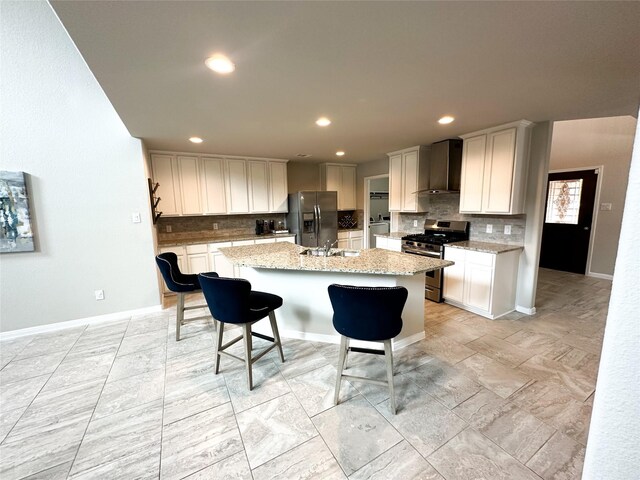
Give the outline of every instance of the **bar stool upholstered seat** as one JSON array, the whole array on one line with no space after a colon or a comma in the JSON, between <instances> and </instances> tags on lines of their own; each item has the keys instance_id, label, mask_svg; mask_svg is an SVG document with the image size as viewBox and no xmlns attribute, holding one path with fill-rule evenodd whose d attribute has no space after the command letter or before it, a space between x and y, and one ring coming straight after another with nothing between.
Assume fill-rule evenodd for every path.
<instances>
[{"instance_id":1,"label":"bar stool upholstered seat","mask_svg":"<svg viewBox=\"0 0 640 480\"><path fill-rule=\"evenodd\" d=\"M391 344L391 339L397 336L402 329L402 312L408 296L408 290L403 287L363 287L333 284L328 287L328 292L334 312L333 319L334 328L341 335L341 339L334 399L334 404L338 405L340 387L342 379L362 381L389 387L391 410L394 415L396 411L393 378L393 360ZM357 351L365 353L383 353L382 351L354 348L350 347L350 339L378 342L383 342L387 373L387 381L345 374L348 351Z\"/></svg>"},{"instance_id":2,"label":"bar stool upholstered seat","mask_svg":"<svg viewBox=\"0 0 640 480\"><path fill-rule=\"evenodd\" d=\"M285 361L274 311L282 305L283 301L280 296L258 291L252 291L250 282L244 279L219 277L216 272L199 274L200 283L206 301L214 319L221 323L217 327L215 346L215 373L219 373L220 356L223 354L245 363L249 391L253 389L252 374L252 365L274 348L278 349L281 361ZM268 316L273 334L273 338L250 331L252 324ZM241 325L243 334L223 345L224 323ZM274 343L252 357L252 335ZM242 339L244 340L244 359L225 351L229 347Z\"/></svg>"}]
</instances>

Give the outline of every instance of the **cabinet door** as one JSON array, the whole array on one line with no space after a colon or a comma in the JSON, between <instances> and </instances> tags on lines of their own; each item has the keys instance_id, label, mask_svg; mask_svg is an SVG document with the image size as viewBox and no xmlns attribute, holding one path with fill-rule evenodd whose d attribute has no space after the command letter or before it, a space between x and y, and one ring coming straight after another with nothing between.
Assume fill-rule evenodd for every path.
<instances>
[{"instance_id":1,"label":"cabinet door","mask_svg":"<svg viewBox=\"0 0 640 480\"><path fill-rule=\"evenodd\" d=\"M222 253L218 252L210 252L211 270L217 272L220 277L232 278L236 277L234 266Z\"/></svg>"},{"instance_id":2,"label":"cabinet door","mask_svg":"<svg viewBox=\"0 0 640 480\"><path fill-rule=\"evenodd\" d=\"M411 151L403 154L403 165L402 206L401 211L410 212L417 211L417 201L415 192L418 190L418 151Z\"/></svg>"},{"instance_id":3,"label":"cabinet door","mask_svg":"<svg viewBox=\"0 0 640 480\"><path fill-rule=\"evenodd\" d=\"M246 161L241 159L226 159L227 183L227 213L231 214L238 213L249 213L248 190L248 186L246 166Z\"/></svg>"},{"instance_id":4,"label":"cabinet door","mask_svg":"<svg viewBox=\"0 0 640 480\"><path fill-rule=\"evenodd\" d=\"M161 198L158 208L165 216L177 215L181 214L180 188L179 185L179 175L174 157L170 155L152 154L151 156L152 162L153 180L160 185L156 191L156 196Z\"/></svg>"},{"instance_id":5,"label":"cabinet door","mask_svg":"<svg viewBox=\"0 0 640 480\"><path fill-rule=\"evenodd\" d=\"M377 236L379 237L375 237L375 248L386 249L388 249L388 244L387 240L389 240L385 237L381 237Z\"/></svg>"},{"instance_id":6,"label":"cabinet door","mask_svg":"<svg viewBox=\"0 0 640 480\"><path fill-rule=\"evenodd\" d=\"M465 275L464 284L465 298L464 302L468 305L482 310L488 312L490 311L494 268L473 263L467 263L465 266Z\"/></svg>"},{"instance_id":7,"label":"cabinet door","mask_svg":"<svg viewBox=\"0 0 640 480\"><path fill-rule=\"evenodd\" d=\"M388 238L387 241L387 248L392 251L401 252L402 243L402 239Z\"/></svg>"},{"instance_id":8,"label":"cabinet door","mask_svg":"<svg viewBox=\"0 0 640 480\"><path fill-rule=\"evenodd\" d=\"M269 213L269 208L268 174L268 166L266 161L249 161L247 162L249 173L249 207L251 213Z\"/></svg>"},{"instance_id":9,"label":"cabinet door","mask_svg":"<svg viewBox=\"0 0 640 480\"><path fill-rule=\"evenodd\" d=\"M338 195L339 209L346 210L356 210L356 167L348 166L343 166L342 168L341 184L341 188Z\"/></svg>"},{"instance_id":10,"label":"cabinet door","mask_svg":"<svg viewBox=\"0 0 640 480\"><path fill-rule=\"evenodd\" d=\"M402 199L403 195L402 188L402 174L403 176L402 167L402 154L398 154L389 157L389 211L400 211L402 207Z\"/></svg>"},{"instance_id":11,"label":"cabinet door","mask_svg":"<svg viewBox=\"0 0 640 480\"><path fill-rule=\"evenodd\" d=\"M349 248L352 249L359 250L363 248L363 239L362 237L359 237L355 238L351 238Z\"/></svg>"},{"instance_id":12,"label":"cabinet door","mask_svg":"<svg viewBox=\"0 0 640 480\"><path fill-rule=\"evenodd\" d=\"M485 213L510 213L511 207L514 168L516 137L516 128L510 128L505 130L489 133L487 141L487 154L485 164L484 200L483 204Z\"/></svg>"},{"instance_id":13,"label":"cabinet door","mask_svg":"<svg viewBox=\"0 0 640 480\"><path fill-rule=\"evenodd\" d=\"M196 274L210 271L209 266L207 253L200 253L198 254L191 254L187 255L187 269L186 273Z\"/></svg>"},{"instance_id":14,"label":"cabinet door","mask_svg":"<svg viewBox=\"0 0 640 480\"><path fill-rule=\"evenodd\" d=\"M202 214L200 189L199 166L198 157L193 156L178 156L177 159L180 180L182 207L182 214Z\"/></svg>"},{"instance_id":15,"label":"cabinet door","mask_svg":"<svg viewBox=\"0 0 640 480\"><path fill-rule=\"evenodd\" d=\"M226 209L225 187L224 174L224 160L221 158L207 157L203 157L201 161L201 171L203 207L203 213L208 214L226 214Z\"/></svg>"},{"instance_id":16,"label":"cabinet door","mask_svg":"<svg viewBox=\"0 0 640 480\"><path fill-rule=\"evenodd\" d=\"M349 247L350 241L347 237L347 239L339 239L338 241L337 248L344 249L348 249Z\"/></svg>"},{"instance_id":17,"label":"cabinet door","mask_svg":"<svg viewBox=\"0 0 640 480\"><path fill-rule=\"evenodd\" d=\"M443 270L444 274L443 291L444 298L462 303L464 302L464 285L465 263L465 251L458 249L449 249L445 247L445 260L449 260L455 262L453 266L445 267Z\"/></svg>"},{"instance_id":18,"label":"cabinet door","mask_svg":"<svg viewBox=\"0 0 640 480\"><path fill-rule=\"evenodd\" d=\"M463 150L460 201L460 212L471 213L475 213L482 212L483 190L483 184L485 164L486 144L487 139L486 135L481 135L464 139Z\"/></svg>"},{"instance_id":19,"label":"cabinet door","mask_svg":"<svg viewBox=\"0 0 640 480\"><path fill-rule=\"evenodd\" d=\"M288 196L287 173L287 164L283 162L269 162L269 175L270 197L270 204L269 208L271 212L288 212Z\"/></svg>"},{"instance_id":20,"label":"cabinet door","mask_svg":"<svg viewBox=\"0 0 640 480\"><path fill-rule=\"evenodd\" d=\"M323 167L325 170L325 191L335 191L340 192L341 188L341 167L337 165L324 165ZM338 194L339 207L340 205L340 195Z\"/></svg>"}]
</instances>

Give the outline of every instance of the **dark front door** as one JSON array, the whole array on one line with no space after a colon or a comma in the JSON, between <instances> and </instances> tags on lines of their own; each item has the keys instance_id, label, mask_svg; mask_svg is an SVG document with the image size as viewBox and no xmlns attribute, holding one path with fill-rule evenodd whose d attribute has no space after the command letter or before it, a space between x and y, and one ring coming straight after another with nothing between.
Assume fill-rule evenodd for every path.
<instances>
[{"instance_id":1,"label":"dark front door","mask_svg":"<svg viewBox=\"0 0 640 480\"><path fill-rule=\"evenodd\" d=\"M540 267L582 274L586 274L586 268L593 216L598 172L592 169L587 170L553 173L548 176L547 200L545 211L540 260Z\"/></svg>"}]
</instances>

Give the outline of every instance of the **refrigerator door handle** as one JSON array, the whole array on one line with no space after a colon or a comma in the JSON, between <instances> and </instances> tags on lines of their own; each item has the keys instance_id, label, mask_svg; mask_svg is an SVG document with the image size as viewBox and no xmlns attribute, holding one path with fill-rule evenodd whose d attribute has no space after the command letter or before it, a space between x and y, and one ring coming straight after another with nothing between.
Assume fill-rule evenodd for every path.
<instances>
[{"instance_id":1,"label":"refrigerator door handle","mask_svg":"<svg viewBox=\"0 0 640 480\"><path fill-rule=\"evenodd\" d=\"M320 205L317 205L318 215L318 242L321 242L320 241L320 235L321 231L322 217ZM318 246L323 246L319 244L321 243L318 243Z\"/></svg>"},{"instance_id":2,"label":"refrigerator door handle","mask_svg":"<svg viewBox=\"0 0 640 480\"><path fill-rule=\"evenodd\" d=\"M314 203L314 233L316 237L316 247L317 245L319 234L319 216L318 205Z\"/></svg>"}]
</instances>

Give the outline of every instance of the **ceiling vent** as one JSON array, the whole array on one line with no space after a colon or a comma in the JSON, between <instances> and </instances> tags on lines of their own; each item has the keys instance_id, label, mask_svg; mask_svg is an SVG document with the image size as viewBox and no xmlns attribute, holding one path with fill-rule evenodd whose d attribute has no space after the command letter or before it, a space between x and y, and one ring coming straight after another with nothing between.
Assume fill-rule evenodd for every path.
<instances>
[{"instance_id":1,"label":"ceiling vent","mask_svg":"<svg viewBox=\"0 0 640 480\"><path fill-rule=\"evenodd\" d=\"M309 158L313 155L309 154L306 154L300 153L295 155L297 156L295 157L302 158Z\"/></svg>"}]
</instances>

